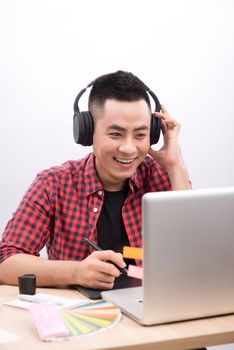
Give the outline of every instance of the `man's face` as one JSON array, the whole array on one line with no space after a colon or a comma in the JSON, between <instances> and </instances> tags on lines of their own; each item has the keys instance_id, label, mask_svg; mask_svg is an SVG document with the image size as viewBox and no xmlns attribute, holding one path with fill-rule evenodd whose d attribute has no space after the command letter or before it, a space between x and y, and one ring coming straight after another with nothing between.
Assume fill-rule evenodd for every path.
<instances>
[{"instance_id":1,"label":"man's face","mask_svg":"<svg viewBox=\"0 0 234 350\"><path fill-rule=\"evenodd\" d=\"M148 106L145 100L133 101L134 102L120 101L113 99L108 99L105 103L103 107L95 112L94 118L96 122L95 124L93 140L93 146L95 157L95 163L96 169L105 189L111 191L120 190L123 186L126 180L133 174L148 152L150 145L150 122L151 114Z\"/></svg>"}]
</instances>

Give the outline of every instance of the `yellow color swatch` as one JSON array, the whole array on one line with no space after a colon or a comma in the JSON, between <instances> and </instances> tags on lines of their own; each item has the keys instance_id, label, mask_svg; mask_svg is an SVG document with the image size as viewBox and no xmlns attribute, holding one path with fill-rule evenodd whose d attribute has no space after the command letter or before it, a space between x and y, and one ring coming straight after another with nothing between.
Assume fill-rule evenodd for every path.
<instances>
[{"instance_id":1,"label":"yellow color swatch","mask_svg":"<svg viewBox=\"0 0 234 350\"><path fill-rule=\"evenodd\" d=\"M125 246L123 248L123 257L126 258L134 259L138 259L142 260L143 258L143 253L142 248L133 247Z\"/></svg>"}]
</instances>

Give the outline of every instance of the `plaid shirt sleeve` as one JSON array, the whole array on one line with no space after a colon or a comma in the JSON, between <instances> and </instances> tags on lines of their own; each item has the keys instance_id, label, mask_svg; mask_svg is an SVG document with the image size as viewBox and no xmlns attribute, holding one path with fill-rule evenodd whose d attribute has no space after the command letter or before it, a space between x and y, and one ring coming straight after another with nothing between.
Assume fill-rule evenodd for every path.
<instances>
[{"instance_id":1,"label":"plaid shirt sleeve","mask_svg":"<svg viewBox=\"0 0 234 350\"><path fill-rule=\"evenodd\" d=\"M32 254L38 256L40 251L46 242L51 233L51 229L53 225L52 214L53 210L49 198L42 179L39 174L23 198L17 210L13 215L12 219L8 222L2 239L0 253L0 262L1 262L12 255L20 253Z\"/></svg>"}]
</instances>

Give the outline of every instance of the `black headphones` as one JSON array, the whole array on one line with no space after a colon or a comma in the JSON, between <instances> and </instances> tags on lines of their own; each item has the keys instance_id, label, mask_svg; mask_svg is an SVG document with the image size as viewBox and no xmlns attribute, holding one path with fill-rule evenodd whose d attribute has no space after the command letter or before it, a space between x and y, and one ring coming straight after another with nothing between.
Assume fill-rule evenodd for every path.
<instances>
[{"instance_id":1,"label":"black headphones","mask_svg":"<svg viewBox=\"0 0 234 350\"><path fill-rule=\"evenodd\" d=\"M74 102L73 108L74 112L73 123L73 135L76 143L80 144L84 146L91 146L93 143L94 124L92 114L88 111L80 112L79 108L78 103L81 97L88 88L94 85L94 84L98 78L88 84L86 88L82 89L77 96ZM150 140L150 145L155 144L158 142L160 136L161 124L160 119L155 117L154 114L151 114ZM145 85L146 92L151 95L155 103L155 112L159 112L161 107L158 99L156 95Z\"/></svg>"}]
</instances>

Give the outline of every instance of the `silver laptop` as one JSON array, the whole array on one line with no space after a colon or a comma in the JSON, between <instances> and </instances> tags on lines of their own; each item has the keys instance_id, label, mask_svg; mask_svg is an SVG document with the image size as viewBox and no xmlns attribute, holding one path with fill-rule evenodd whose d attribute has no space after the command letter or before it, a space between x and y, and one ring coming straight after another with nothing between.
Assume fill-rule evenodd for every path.
<instances>
[{"instance_id":1,"label":"silver laptop","mask_svg":"<svg viewBox=\"0 0 234 350\"><path fill-rule=\"evenodd\" d=\"M102 292L103 298L114 303L120 307L124 313L140 323L146 325L158 324L231 313L234 313L234 187L153 193L146 193L142 198L143 230L143 287L129 288Z\"/></svg>"}]
</instances>

